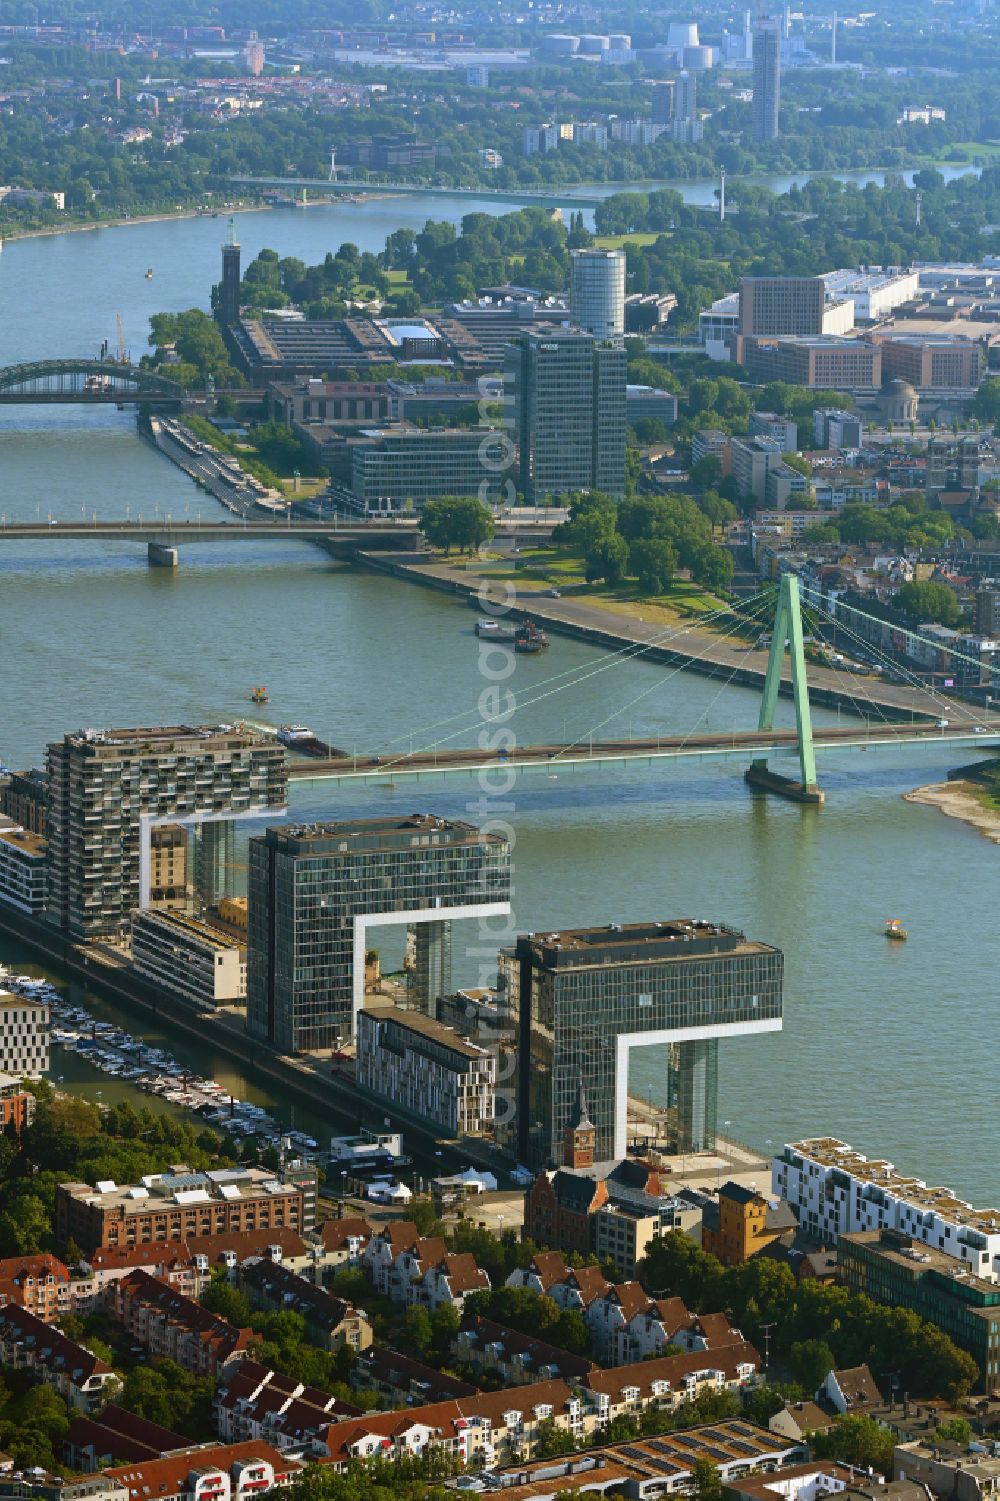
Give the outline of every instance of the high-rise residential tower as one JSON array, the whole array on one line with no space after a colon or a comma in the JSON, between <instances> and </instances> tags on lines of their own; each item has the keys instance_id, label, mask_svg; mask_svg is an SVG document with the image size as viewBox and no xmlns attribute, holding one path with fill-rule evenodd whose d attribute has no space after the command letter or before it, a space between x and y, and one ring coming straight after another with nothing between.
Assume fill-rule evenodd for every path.
<instances>
[{"instance_id":1,"label":"high-rise residential tower","mask_svg":"<svg viewBox=\"0 0 1000 1501\"><path fill-rule=\"evenodd\" d=\"M118 938L127 931L132 913L150 903L153 830L167 824L195 826L206 852L201 864L206 873L219 867L214 852L225 847L227 826L234 820L284 810L287 778L284 747L255 733L228 726L169 726L139 729L81 730L47 746L49 895L48 918L78 940ZM203 890L206 903L218 899L218 890Z\"/></svg>"},{"instance_id":2,"label":"high-rise residential tower","mask_svg":"<svg viewBox=\"0 0 1000 1501\"><path fill-rule=\"evenodd\" d=\"M570 307L572 322L601 341L624 337L626 277L626 257L623 249L604 249L586 248L571 251Z\"/></svg>"},{"instance_id":3,"label":"high-rise residential tower","mask_svg":"<svg viewBox=\"0 0 1000 1501\"><path fill-rule=\"evenodd\" d=\"M780 80L780 64L782 37L782 23L780 19L761 15L758 19L754 36L753 59L752 135L754 140L762 142L777 139L779 132Z\"/></svg>"},{"instance_id":4,"label":"high-rise residential tower","mask_svg":"<svg viewBox=\"0 0 1000 1501\"><path fill-rule=\"evenodd\" d=\"M507 841L466 824L418 815L271 828L249 843L247 962L247 1027L250 1034L285 1052L335 1048L351 1038L364 996L366 933L376 926L416 924L416 1006L431 1015L441 994L450 989L448 923L453 919L499 915L510 911L510 851Z\"/></svg>"},{"instance_id":5,"label":"high-rise residential tower","mask_svg":"<svg viewBox=\"0 0 1000 1501\"><path fill-rule=\"evenodd\" d=\"M599 341L586 332L560 328L545 333L529 332L517 335L506 351L504 370L505 423L518 447L518 488L528 504L537 504L546 496L594 488L619 496L624 493L626 356L622 340Z\"/></svg>"}]
</instances>

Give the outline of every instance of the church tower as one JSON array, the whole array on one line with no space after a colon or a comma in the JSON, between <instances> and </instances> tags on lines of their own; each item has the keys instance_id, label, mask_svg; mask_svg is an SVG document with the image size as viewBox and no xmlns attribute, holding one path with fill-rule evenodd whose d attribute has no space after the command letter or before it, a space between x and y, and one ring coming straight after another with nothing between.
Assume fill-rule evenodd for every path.
<instances>
[{"instance_id":1,"label":"church tower","mask_svg":"<svg viewBox=\"0 0 1000 1501\"><path fill-rule=\"evenodd\" d=\"M576 1169L586 1169L592 1167L594 1163L596 1144L596 1130L589 1117L582 1080L578 1088L575 1117L575 1124L568 1126L564 1134L563 1152L564 1166Z\"/></svg>"}]
</instances>

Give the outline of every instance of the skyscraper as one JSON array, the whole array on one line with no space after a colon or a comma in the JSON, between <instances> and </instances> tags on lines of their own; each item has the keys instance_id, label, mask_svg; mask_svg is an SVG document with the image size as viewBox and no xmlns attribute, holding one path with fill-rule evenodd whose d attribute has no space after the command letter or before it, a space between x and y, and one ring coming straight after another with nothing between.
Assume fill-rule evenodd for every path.
<instances>
[{"instance_id":1,"label":"skyscraper","mask_svg":"<svg viewBox=\"0 0 1000 1501\"><path fill-rule=\"evenodd\" d=\"M571 250L570 310L572 322L600 340L623 338L626 282L626 257L623 249L587 249Z\"/></svg>"},{"instance_id":2,"label":"skyscraper","mask_svg":"<svg viewBox=\"0 0 1000 1501\"><path fill-rule=\"evenodd\" d=\"M686 70L681 72L677 80L675 88L674 121L691 121L697 119L697 79L696 75Z\"/></svg>"},{"instance_id":3,"label":"skyscraper","mask_svg":"<svg viewBox=\"0 0 1000 1501\"><path fill-rule=\"evenodd\" d=\"M753 66L752 136L755 141L768 141L777 139L779 132L780 80L780 62L782 35L782 20L761 15L758 19L754 37Z\"/></svg>"},{"instance_id":4,"label":"skyscraper","mask_svg":"<svg viewBox=\"0 0 1000 1501\"><path fill-rule=\"evenodd\" d=\"M180 726L134 729L80 730L47 747L49 870L49 919L77 939L117 938L127 930L132 912L149 903L153 860L151 846L154 827L165 824L200 825L200 839L208 849L203 869L215 867L213 852L224 845L229 821L284 810L287 781L284 747L250 733L225 726ZM202 893L208 903L219 894L210 890Z\"/></svg>"},{"instance_id":5,"label":"skyscraper","mask_svg":"<svg viewBox=\"0 0 1000 1501\"><path fill-rule=\"evenodd\" d=\"M528 504L537 504L543 497L596 487L616 496L624 493L626 354L621 340L599 342L587 332L559 328L546 333L528 332L517 335L506 351L504 371L505 422L518 447L518 487Z\"/></svg>"},{"instance_id":6,"label":"skyscraper","mask_svg":"<svg viewBox=\"0 0 1000 1501\"><path fill-rule=\"evenodd\" d=\"M675 83L671 80L654 83L652 91L652 107L651 120L654 125L667 126L672 122L674 110Z\"/></svg>"},{"instance_id":7,"label":"skyscraper","mask_svg":"<svg viewBox=\"0 0 1000 1501\"><path fill-rule=\"evenodd\" d=\"M441 991L450 988L448 923L453 919L497 915L510 911L510 851L507 841L468 824L419 815L273 828L249 842L247 961L247 1031L284 1052L336 1047L351 1037L364 994L365 935L375 926L417 924L417 1007L432 1014Z\"/></svg>"},{"instance_id":8,"label":"skyscraper","mask_svg":"<svg viewBox=\"0 0 1000 1501\"><path fill-rule=\"evenodd\" d=\"M222 250L222 276L219 305L220 319L225 326L239 322L241 301L241 246L235 239L234 222L230 218L228 236Z\"/></svg>"},{"instance_id":9,"label":"skyscraper","mask_svg":"<svg viewBox=\"0 0 1000 1501\"><path fill-rule=\"evenodd\" d=\"M519 937L512 955L503 956L502 970L512 991L506 1003L518 1030L514 1127L505 1144L527 1165L537 1171L566 1163L571 1129L579 1126L582 1098L593 1136L588 1145L597 1161L626 1155L629 1056L633 1047L676 1045L678 1057L676 1097L678 1148L683 1151L711 1150L715 1141L718 1040L781 1030L783 954L722 925L678 919L670 922L620 925Z\"/></svg>"}]
</instances>

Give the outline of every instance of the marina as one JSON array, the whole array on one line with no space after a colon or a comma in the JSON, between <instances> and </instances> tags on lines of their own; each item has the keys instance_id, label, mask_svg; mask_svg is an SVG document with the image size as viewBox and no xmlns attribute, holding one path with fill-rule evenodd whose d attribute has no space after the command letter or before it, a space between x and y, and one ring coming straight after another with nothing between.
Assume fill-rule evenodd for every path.
<instances>
[{"instance_id":1,"label":"marina","mask_svg":"<svg viewBox=\"0 0 1000 1501\"><path fill-rule=\"evenodd\" d=\"M51 1019L50 1042L65 1053L75 1053L96 1071L198 1116L206 1123L236 1141L259 1148L281 1148L286 1141L304 1155L314 1157L320 1152L318 1140L304 1132L284 1129L266 1108L228 1092L222 1084L191 1071L165 1048L152 1045L113 1021L101 1020L84 1007L65 999L50 981L25 974L16 975L0 967L0 988L28 1001L49 1005ZM60 1084L59 1063L50 1070L55 1083Z\"/></svg>"}]
</instances>

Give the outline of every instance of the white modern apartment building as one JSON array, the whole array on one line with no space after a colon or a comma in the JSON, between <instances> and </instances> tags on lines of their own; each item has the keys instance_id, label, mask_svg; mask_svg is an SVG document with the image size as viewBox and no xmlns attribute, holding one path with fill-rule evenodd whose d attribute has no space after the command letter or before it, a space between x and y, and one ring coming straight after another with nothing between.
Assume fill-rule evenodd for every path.
<instances>
[{"instance_id":1,"label":"white modern apartment building","mask_svg":"<svg viewBox=\"0 0 1000 1501\"><path fill-rule=\"evenodd\" d=\"M870 1159L836 1138L822 1137L787 1145L772 1163L772 1190L789 1202L807 1233L833 1244L840 1234L889 1228L962 1261L978 1278L1000 1282L1000 1209L975 1209L945 1187L930 1187L922 1180L899 1173L889 1160Z\"/></svg>"},{"instance_id":2,"label":"white modern apartment building","mask_svg":"<svg viewBox=\"0 0 1000 1501\"><path fill-rule=\"evenodd\" d=\"M0 1072L18 1079L29 1078L37 1079L49 1071L49 1035L50 1013L48 1005L40 1001L22 998L0 989Z\"/></svg>"},{"instance_id":3,"label":"white modern apartment building","mask_svg":"<svg viewBox=\"0 0 1000 1501\"><path fill-rule=\"evenodd\" d=\"M0 899L31 916L41 917L45 912L48 885L47 844L43 837L14 824L0 828ZM0 826L6 822L0 817Z\"/></svg>"},{"instance_id":4,"label":"white modern apartment building","mask_svg":"<svg viewBox=\"0 0 1000 1501\"><path fill-rule=\"evenodd\" d=\"M246 951L231 938L205 923L179 912L148 910L134 914L132 921L132 956L134 969L141 975L203 1007L239 1003L245 1000L247 991Z\"/></svg>"},{"instance_id":5,"label":"white modern apartment building","mask_svg":"<svg viewBox=\"0 0 1000 1501\"><path fill-rule=\"evenodd\" d=\"M373 1004L370 1009L361 1010L357 1019L357 1077L359 1084L387 1100L427 1119L454 1135L479 1135L493 1127L495 1117L496 1055L468 1041L424 1013Z\"/></svg>"}]
</instances>

